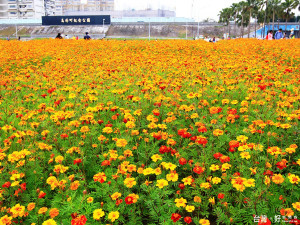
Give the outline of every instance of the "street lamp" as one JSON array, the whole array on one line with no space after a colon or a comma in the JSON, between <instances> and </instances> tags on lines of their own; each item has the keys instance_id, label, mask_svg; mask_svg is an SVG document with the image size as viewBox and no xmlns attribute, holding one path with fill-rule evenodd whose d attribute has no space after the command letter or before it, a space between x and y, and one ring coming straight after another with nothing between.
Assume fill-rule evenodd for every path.
<instances>
[{"instance_id":1,"label":"street lamp","mask_svg":"<svg viewBox=\"0 0 300 225\"><path fill-rule=\"evenodd\" d=\"M104 29L105 19L103 19L103 31Z\"/></svg>"}]
</instances>

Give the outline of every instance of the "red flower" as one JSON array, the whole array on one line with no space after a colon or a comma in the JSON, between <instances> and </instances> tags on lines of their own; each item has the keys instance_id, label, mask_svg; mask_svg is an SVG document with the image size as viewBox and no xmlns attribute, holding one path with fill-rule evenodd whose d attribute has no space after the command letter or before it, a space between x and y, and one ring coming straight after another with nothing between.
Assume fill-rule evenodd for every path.
<instances>
[{"instance_id":1,"label":"red flower","mask_svg":"<svg viewBox=\"0 0 300 225\"><path fill-rule=\"evenodd\" d=\"M76 218L71 220L71 225L85 225L87 220L88 219L84 216L86 215L82 215L77 217Z\"/></svg>"},{"instance_id":2,"label":"red flower","mask_svg":"<svg viewBox=\"0 0 300 225\"><path fill-rule=\"evenodd\" d=\"M181 215L177 213L173 213L171 217L171 219L172 219L174 223L178 221L181 217Z\"/></svg>"},{"instance_id":3,"label":"red flower","mask_svg":"<svg viewBox=\"0 0 300 225\"><path fill-rule=\"evenodd\" d=\"M41 192L38 197L38 198L42 198L45 197L46 193L42 192Z\"/></svg>"},{"instance_id":4,"label":"red flower","mask_svg":"<svg viewBox=\"0 0 300 225\"><path fill-rule=\"evenodd\" d=\"M218 199L223 199L225 195L223 193L219 193L218 195Z\"/></svg>"},{"instance_id":5,"label":"red flower","mask_svg":"<svg viewBox=\"0 0 300 225\"><path fill-rule=\"evenodd\" d=\"M118 199L116 202L116 205L118 206L124 201L122 199Z\"/></svg>"},{"instance_id":6,"label":"red flower","mask_svg":"<svg viewBox=\"0 0 300 225\"><path fill-rule=\"evenodd\" d=\"M182 191L185 187L186 186L182 183L181 182L178 186Z\"/></svg>"},{"instance_id":7,"label":"red flower","mask_svg":"<svg viewBox=\"0 0 300 225\"><path fill-rule=\"evenodd\" d=\"M129 204L133 204L133 198L129 196L128 195L125 199L126 204L131 205Z\"/></svg>"},{"instance_id":8,"label":"red flower","mask_svg":"<svg viewBox=\"0 0 300 225\"><path fill-rule=\"evenodd\" d=\"M73 161L74 165L78 164L82 162L82 159L77 158Z\"/></svg>"},{"instance_id":9,"label":"red flower","mask_svg":"<svg viewBox=\"0 0 300 225\"><path fill-rule=\"evenodd\" d=\"M8 180L8 182L6 182L1 186L4 188L8 188L12 185L11 184Z\"/></svg>"},{"instance_id":10,"label":"red flower","mask_svg":"<svg viewBox=\"0 0 300 225\"><path fill-rule=\"evenodd\" d=\"M21 189L25 191L26 189L26 183L25 182L20 185Z\"/></svg>"},{"instance_id":11,"label":"red flower","mask_svg":"<svg viewBox=\"0 0 300 225\"><path fill-rule=\"evenodd\" d=\"M202 133L207 132L207 128L204 126L202 126L198 128L198 132Z\"/></svg>"},{"instance_id":12,"label":"red flower","mask_svg":"<svg viewBox=\"0 0 300 225\"><path fill-rule=\"evenodd\" d=\"M190 224L192 221L191 217L185 217L184 220L187 224Z\"/></svg>"},{"instance_id":13,"label":"red flower","mask_svg":"<svg viewBox=\"0 0 300 225\"><path fill-rule=\"evenodd\" d=\"M221 156L219 159L221 163L230 162L230 157L226 156Z\"/></svg>"},{"instance_id":14,"label":"red flower","mask_svg":"<svg viewBox=\"0 0 300 225\"><path fill-rule=\"evenodd\" d=\"M216 153L213 155L215 159L218 159L224 155L222 154L218 152L219 153Z\"/></svg>"},{"instance_id":15,"label":"red flower","mask_svg":"<svg viewBox=\"0 0 300 225\"><path fill-rule=\"evenodd\" d=\"M67 134L63 133L65 134L61 134L61 138L64 139L64 138L68 138L68 134Z\"/></svg>"},{"instance_id":16,"label":"red flower","mask_svg":"<svg viewBox=\"0 0 300 225\"><path fill-rule=\"evenodd\" d=\"M286 164L287 161L284 159L276 163L277 168L281 170L287 167Z\"/></svg>"},{"instance_id":17,"label":"red flower","mask_svg":"<svg viewBox=\"0 0 300 225\"><path fill-rule=\"evenodd\" d=\"M181 165L185 165L187 162L188 161L184 158L180 158L179 161L180 166Z\"/></svg>"},{"instance_id":18,"label":"red flower","mask_svg":"<svg viewBox=\"0 0 300 225\"><path fill-rule=\"evenodd\" d=\"M107 166L111 165L109 160L104 160L101 164L101 166Z\"/></svg>"},{"instance_id":19,"label":"red flower","mask_svg":"<svg viewBox=\"0 0 300 225\"><path fill-rule=\"evenodd\" d=\"M203 173L205 169L203 167L199 166L195 166L193 170L195 173L199 174Z\"/></svg>"}]
</instances>

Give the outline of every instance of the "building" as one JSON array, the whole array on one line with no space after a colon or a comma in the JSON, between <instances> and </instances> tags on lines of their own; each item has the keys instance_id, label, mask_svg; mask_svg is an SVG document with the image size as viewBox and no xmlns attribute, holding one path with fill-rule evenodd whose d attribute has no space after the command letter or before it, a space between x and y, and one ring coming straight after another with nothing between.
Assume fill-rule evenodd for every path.
<instances>
[{"instance_id":1,"label":"building","mask_svg":"<svg viewBox=\"0 0 300 225\"><path fill-rule=\"evenodd\" d=\"M80 0L45 0L45 4L46 14L49 15L83 15L81 14L90 15L95 15L95 12L106 11L113 11L114 9L114 0L88 0L84 2Z\"/></svg>"},{"instance_id":2,"label":"building","mask_svg":"<svg viewBox=\"0 0 300 225\"><path fill-rule=\"evenodd\" d=\"M126 10L120 11L118 10L110 11L69 11L65 12L65 15L109 15L113 18L133 17L176 17L176 15L175 11L174 11L158 9L156 10Z\"/></svg>"},{"instance_id":3,"label":"building","mask_svg":"<svg viewBox=\"0 0 300 225\"><path fill-rule=\"evenodd\" d=\"M0 19L37 19L44 15L44 1L42 0L0 0Z\"/></svg>"}]
</instances>

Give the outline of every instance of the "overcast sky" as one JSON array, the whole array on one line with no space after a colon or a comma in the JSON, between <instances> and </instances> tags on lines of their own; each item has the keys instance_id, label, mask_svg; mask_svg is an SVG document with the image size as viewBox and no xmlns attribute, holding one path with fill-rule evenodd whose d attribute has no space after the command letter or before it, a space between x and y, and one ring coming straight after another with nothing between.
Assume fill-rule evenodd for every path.
<instances>
[{"instance_id":1,"label":"overcast sky","mask_svg":"<svg viewBox=\"0 0 300 225\"><path fill-rule=\"evenodd\" d=\"M218 16L219 12L222 8L229 7L232 3L236 3L242 0L115 0L115 10L138 9L143 9L150 8L154 9L161 8L168 9L176 11L176 17L184 17L193 18L197 21L198 20L203 20L209 18L213 19L218 20Z\"/></svg>"}]
</instances>

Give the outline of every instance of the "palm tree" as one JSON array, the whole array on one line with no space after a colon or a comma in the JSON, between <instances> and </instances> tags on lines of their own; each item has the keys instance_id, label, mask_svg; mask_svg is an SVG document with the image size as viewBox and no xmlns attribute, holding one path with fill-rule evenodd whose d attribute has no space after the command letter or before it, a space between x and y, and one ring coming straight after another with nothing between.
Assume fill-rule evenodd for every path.
<instances>
[{"instance_id":1,"label":"palm tree","mask_svg":"<svg viewBox=\"0 0 300 225\"><path fill-rule=\"evenodd\" d=\"M248 38L250 37L250 33L251 21L253 10L255 6L255 4L258 2L255 0L247 0L246 3L246 10L249 11L249 17L248 32Z\"/></svg>"},{"instance_id":2,"label":"palm tree","mask_svg":"<svg viewBox=\"0 0 300 225\"><path fill-rule=\"evenodd\" d=\"M263 0L256 0L253 10L253 14L255 25L255 39L256 37L257 23L258 21L262 22L259 19L262 14L262 12Z\"/></svg>"},{"instance_id":3,"label":"palm tree","mask_svg":"<svg viewBox=\"0 0 300 225\"><path fill-rule=\"evenodd\" d=\"M263 38L264 38L265 32L265 25L267 16L268 6L268 0L266 0L265 5L265 10L264 21L263 25L264 24L263 34Z\"/></svg>"},{"instance_id":4,"label":"palm tree","mask_svg":"<svg viewBox=\"0 0 300 225\"><path fill-rule=\"evenodd\" d=\"M233 9L231 8L225 8L221 10L219 14L219 23L225 23L228 27L228 31L230 37L230 20L233 14Z\"/></svg>"},{"instance_id":5,"label":"palm tree","mask_svg":"<svg viewBox=\"0 0 300 225\"><path fill-rule=\"evenodd\" d=\"M246 18L246 13L245 15L246 11L247 3L244 1L242 1L238 3L239 15L238 14L239 23L240 27L241 25L241 37L243 37L244 33L244 29Z\"/></svg>"},{"instance_id":6,"label":"palm tree","mask_svg":"<svg viewBox=\"0 0 300 225\"><path fill-rule=\"evenodd\" d=\"M236 30L237 26L237 16L239 13L239 5L237 3L233 3L231 6L234 18L234 32L235 36L237 34Z\"/></svg>"},{"instance_id":7,"label":"palm tree","mask_svg":"<svg viewBox=\"0 0 300 225\"><path fill-rule=\"evenodd\" d=\"M285 30L286 32L287 28L287 24L288 20L290 20L292 16L293 18L294 13L290 12L297 7L297 1L295 0L286 0L281 4L284 12L283 15L286 21Z\"/></svg>"},{"instance_id":8,"label":"palm tree","mask_svg":"<svg viewBox=\"0 0 300 225\"><path fill-rule=\"evenodd\" d=\"M281 11L282 7L280 7L281 3L281 0L271 0L270 5L270 6L272 9L272 30L274 30L275 19L275 15L277 15L277 19L281 13Z\"/></svg>"}]
</instances>

